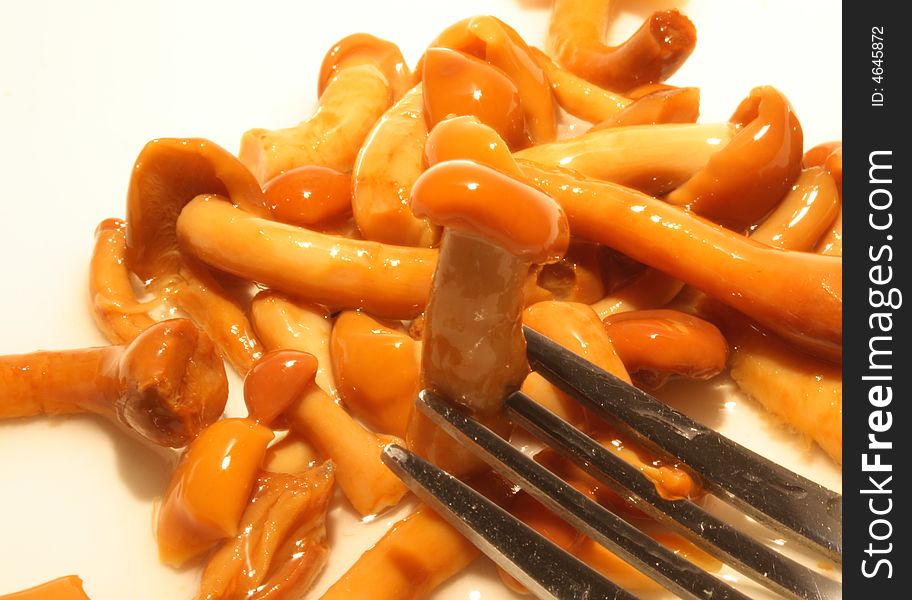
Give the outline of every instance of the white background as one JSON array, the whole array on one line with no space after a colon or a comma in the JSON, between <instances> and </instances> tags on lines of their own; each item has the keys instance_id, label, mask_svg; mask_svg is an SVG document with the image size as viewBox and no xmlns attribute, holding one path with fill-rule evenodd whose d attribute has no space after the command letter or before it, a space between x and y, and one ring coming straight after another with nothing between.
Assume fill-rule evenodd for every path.
<instances>
[{"instance_id":1,"label":"white background","mask_svg":"<svg viewBox=\"0 0 912 600\"><path fill-rule=\"evenodd\" d=\"M365 31L397 42L412 65L437 32L460 18L486 13L502 17L534 45L543 43L549 11L548 0L516 0L440 2L339 0L263 2L189 1L125 2L94 0L66 2L0 0L0 280L2 315L0 354L104 344L89 314L86 277L95 226L104 218L124 216L125 191L133 160L146 141L155 137L205 136L235 152L242 132L251 127L284 127L308 117L313 106L319 63L331 44L349 33ZM67 573L81 574L93 599L192 599L198 573L193 569L177 571L158 565L152 535L152 502L165 486L170 468L167 457L139 445L112 426L93 418L68 418L0 424L0 595ZM697 24L698 48L671 82L702 87L702 121L725 121L738 103L755 85L772 84L787 94L804 126L806 145L841 137L841 4L834 1L698 0L676 3ZM698 414L739 440L837 489L840 484L838 469L754 411L752 405L722 389L699 399ZM355 523L344 508L335 509L330 528L335 550L318 589L325 588L396 516L385 516L368 525ZM434 597L447 599L510 598L483 563L471 575L458 577ZM613 40L627 36L650 11L676 5L662 0L617 1ZM233 379L232 410L239 406L238 381Z\"/></svg>"}]
</instances>

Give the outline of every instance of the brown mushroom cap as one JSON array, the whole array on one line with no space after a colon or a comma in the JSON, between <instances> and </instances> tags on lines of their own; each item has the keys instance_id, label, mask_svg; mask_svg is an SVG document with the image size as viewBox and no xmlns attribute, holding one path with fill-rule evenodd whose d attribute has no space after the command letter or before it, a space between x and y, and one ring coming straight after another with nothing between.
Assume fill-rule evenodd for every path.
<instances>
[{"instance_id":1,"label":"brown mushroom cap","mask_svg":"<svg viewBox=\"0 0 912 600\"><path fill-rule=\"evenodd\" d=\"M214 143L204 139L189 138L185 139L155 139L146 144L136 161L130 181L127 202L127 241L126 258L128 266L143 280L149 280L175 271L181 261L176 232L176 221L184 205L199 194L219 194L229 197L232 203L255 215L269 217L269 211L259 185L249 170L230 153Z\"/></svg>"},{"instance_id":2,"label":"brown mushroom cap","mask_svg":"<svg viewBox=\"0 0 912 600\"><path fill-rule=\"evenodd\" d=\"M413 186L410 201L414 214L443 226L476 234L533 263L552 262L559 259L566 251L569 244L569 228L565 214L559 205L544 192L504 173L471 161L455 160L434 165L422 174Z\"/></svg>"}]
</instances>

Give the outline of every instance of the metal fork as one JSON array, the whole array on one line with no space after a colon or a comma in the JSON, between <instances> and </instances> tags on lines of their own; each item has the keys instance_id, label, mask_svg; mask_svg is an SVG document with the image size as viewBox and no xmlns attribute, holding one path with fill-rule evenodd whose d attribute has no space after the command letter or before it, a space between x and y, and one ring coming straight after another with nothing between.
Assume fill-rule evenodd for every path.
<instances>
[{"instance_id":1,"label":"metal fork","mask_svg":"<svg viewBox=\"0 0 912 600\"><path fill-rule=\"evenodd\" d=\"M841 564L841 496L766 459L707 428L530 329L524 327L530 366L555 385L641 442L680 461L700 475L707 490L765 524ZM643 474L521 392L515 392L504 403L513 420L651 516L669 526L718 559L784 597L799 600L834 600L841 597L841 585L777 552L712 515L690 500L666 500ZM416 402L419 409L444 430L461 441L496 470L584 534L589 536L673 593L687 599L745 599L749 597L691 563L581 493L430 389L421 391ZM383 460L423 500L539 598L568 600L605 598L632 599L632 595L563 550L454 477L403 448L392 444L384 450Z\"/></svg>"}]
</instances>

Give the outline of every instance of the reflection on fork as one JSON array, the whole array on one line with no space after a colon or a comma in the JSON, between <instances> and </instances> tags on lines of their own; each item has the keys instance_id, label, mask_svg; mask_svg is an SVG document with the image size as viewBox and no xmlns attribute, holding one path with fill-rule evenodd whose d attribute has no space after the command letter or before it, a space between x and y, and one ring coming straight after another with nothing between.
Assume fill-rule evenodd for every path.
<instances>
[{"instance_id":1,"label":"reflection on fork","mask_svg":"<svg viewBox=\"0 0 912 600\"><path fill-rule=\"evenodd\" d=\"M841 562L841 496L778 466L676 412L636 388L621 381L527 328L529 359L535 369L600 416L626 428L642 442L675 457L701 476L708 491L830 560ZM784 597L807 600L831 600L842 597L840 584L773 550L712 515L688 499L663 498L650 478L518 391L505 401L509 415L519 424L659 522L664 523L718 559ZM491 465L494 469L572 525L678 596L685 598L748 598L745 594L700 569L589 498L432 391L423 390L417 402L419 410ZM455 478L399 446L387 447L383 459L418 495L527 588L541 598L630 598L634 597L558 547Z\"/></svg>"}]
</instances>

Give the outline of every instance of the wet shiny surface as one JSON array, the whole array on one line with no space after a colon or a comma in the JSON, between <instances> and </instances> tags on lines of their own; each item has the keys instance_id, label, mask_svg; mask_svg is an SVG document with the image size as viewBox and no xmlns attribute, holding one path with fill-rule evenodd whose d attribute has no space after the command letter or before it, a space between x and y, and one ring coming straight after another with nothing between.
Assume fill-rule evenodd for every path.
<instances>
[{"instance_id":1,"label":"wet shiny surface","mask_svg":"<svg viewBox=\"0 0 912 600\"><path fill-rule=\"evenodd\" d=\"M204 430L189 447L172 475L171 480L161 502L156 522L156 536L161 560L171 565L178 566L210 549L221 539L235 536L268 444L274 438L271 430L248 419L231 418L221 420Z\"/></svg>"},{"instance_id":2,"label":"wet shiny surface","mask_svg":"<svg viewBox=\"0 0 912 600\"><path fill-rule=\"evenodd\" d=\"M748 97L736 109L730 120L739 129L737 135L727 147L711 158L709 164L686 183L667 196L670 203L685 207L697 214L723 224L737 231L742 230L764 215L778 202L800 172L803 146L803 133L797 117L785 96L773 87L763 86L753 89Z\"/></svg>"},{"instance_id":3,"label":"wet shiny surface","mask_svg":"<svg viewBox=\"0 0 912 600\"><path fill-rule=\"evenodd\" d=\"M301 226L317 226L337 221L351 214L351 177L344 173L325 167L308 165L294 169L269 180L262 189L273 218L281 222Z\"/></svg>"},{"instance_id":4,"label":"wet shiny surface","mask_svg":"<svg viewBox=\"0 0 912 600\"><path fill-rule=\"evenodd\" d=\"M284 349L267 352L247 374L244 381L244 395L249 418L266 427L273 425L274 421L305 392L312 381L317 369L317 360L313 355L293 350Z\"/></svg>"}]
</instances>

